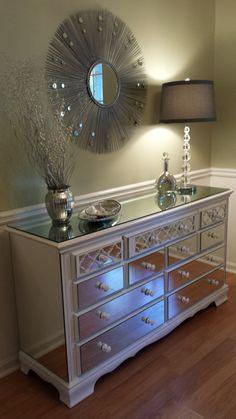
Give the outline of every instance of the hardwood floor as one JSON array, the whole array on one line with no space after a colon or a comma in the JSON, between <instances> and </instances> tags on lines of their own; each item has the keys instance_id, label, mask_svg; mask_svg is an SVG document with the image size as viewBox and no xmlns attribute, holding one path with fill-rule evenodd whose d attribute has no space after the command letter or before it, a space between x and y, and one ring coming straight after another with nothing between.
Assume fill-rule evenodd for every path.
<instances>
[{"instance_id":1,"label":"hardwood floor","mask_svg":"<svg viewBox=\"0 0 236 419\"><path fill-rule=\"evenodd\" d=\"M7 419L110 419L210 419L236 419L236 275L228 274L228 281L230 288L229 300L218 308L211 306L186 321L165 338L143 350L133 358L126 361L119 368L99 380L96 385L94 394L70 410L59 401L57 391L32 373L27 376L18 371L0 380L0 418Z\"/></svg>"}]
</instances>

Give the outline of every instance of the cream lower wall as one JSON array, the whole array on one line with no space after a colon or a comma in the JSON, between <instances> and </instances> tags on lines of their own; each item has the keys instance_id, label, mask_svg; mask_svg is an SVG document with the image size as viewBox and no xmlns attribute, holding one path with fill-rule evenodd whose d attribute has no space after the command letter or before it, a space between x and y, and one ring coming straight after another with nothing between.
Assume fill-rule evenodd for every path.
<instances>
[{"instance_id":1,"label":"cream lower wall","mask_svg":"<svg viewBox=\"0 0 236 419\"><path fill-rule=\"evenodd\" d=\"M4 229L4 220L2 216L0 232L0 325L0 377L9 373L18 367L17 355L19 346L16 309L14 293L14 283L12 273L12 267L9 241L7 232ZM236 171L223 169L211 169L207 169L196 171L192 173L192 180L194 184L216 186L225 188L229 188L236 191ZM236 237L234 233L235 229L235 219L234 215L236 211L236 194L234 191L230 200L229 217L228 240L227 265L227 269L236 273L236 256L235 252L236 246ZM25 208L24 211L5 212L5 224L11 220L24 217L27 213L32 215L32 208ZM117 192L120 196L124 195L128 192L137 189L137 185L124 188L120 188ZM140 190L148 190L153 184L153 180L139 185L138 186ZM43 205L42 208L34 208L35 211L42 211Z\"/></svg>"}]
</instances>

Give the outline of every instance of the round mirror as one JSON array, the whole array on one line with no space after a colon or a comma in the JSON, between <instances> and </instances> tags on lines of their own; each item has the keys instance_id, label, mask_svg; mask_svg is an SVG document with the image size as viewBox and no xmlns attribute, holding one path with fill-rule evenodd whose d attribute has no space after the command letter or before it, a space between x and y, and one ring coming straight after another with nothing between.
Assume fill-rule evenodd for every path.
<instances>
[{"instance_id":1,"label":"round mirror","mask_svg":"<svg viewBox=\"0 0 236 419\"><path fill-rule=\"evenodd\" d=\"M58 27L49 45L46 61L45 72L50 100L55 110L60 112L65 124L72 131L72 136L76 138L79 147L94 153L105 153L114 152L124 145L129 138L132 129L140 124L144 111L147 93L147 87L142 52L135 37L127 25L119 18L106 9L100 8L96 9L84 9L66 18Z\"/></svg>"},{"instance_id":2,"label":"round mirror","mask_svg":"<svg viewBox=\"0 0 236 419\"><path fill-rule=\"evenodd\" d=\"M117 98L119 93L119 85L117 76L116 72L113 68L109 63L101 62L96 62L91 68L89 72L87 81L89 93L91 97L97 105L104 106L109 106L113 105Z\"/></svg>"}]
</instances>

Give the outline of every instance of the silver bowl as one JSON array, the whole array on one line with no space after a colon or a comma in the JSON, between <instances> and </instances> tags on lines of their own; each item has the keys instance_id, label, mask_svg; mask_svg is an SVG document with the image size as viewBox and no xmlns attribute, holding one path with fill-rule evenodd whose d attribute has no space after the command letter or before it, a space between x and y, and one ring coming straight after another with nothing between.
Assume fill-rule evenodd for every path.
<instances>
[{"instance_id":1,"label":"silver bowl","mask_svg":"<svg viewBox=\"0 0 236 419\"><path fill-rule=\"evenodd\" d=\"M85 213L90 217L96 219L104 219L104 218L116 216L119 212L121 208L121 204L117 201L112 199L104 199L106 200L101 200L96 202L90 206L85 209Z\"/></svg>"}]
</instances>

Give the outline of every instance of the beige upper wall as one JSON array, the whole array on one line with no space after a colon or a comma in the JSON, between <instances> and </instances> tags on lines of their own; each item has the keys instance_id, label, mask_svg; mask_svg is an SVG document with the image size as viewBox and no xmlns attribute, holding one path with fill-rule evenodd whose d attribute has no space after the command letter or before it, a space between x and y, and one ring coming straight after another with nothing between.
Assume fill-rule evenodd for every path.
<instances>
[{"instance_id":1,"label":"beige upper wall","mask_svg":"<svg viewBox=\"0 0 236 419\"><path fill-rule=\"evenodd\" d=\"M236 14L236 0L216 0L215 46L215 78L216 84L217 114L217 121L213 129L212 142L212 167L236 168L236 56L235 52L236 30L235 18Z\"/></svg>"},{"instance_id":2,"label":"beige upper wall","mask_svg":"<svg viewBox=\"0 0 236 419\"><path fill-rule=\"evenodd\" d=\"M173 173L181 172L182 156L182 126L178 125L166 126L158 124L158 103L161 84L166 81L189 78L212 78L214 57L214 0L116 0L101 0L98 6L104 6L117 15L128 25L135 35L143 51L149 86L148 102L143 126L135 129L128 143L118 152L106 155L95 155L81 150L71 184L73 193L77 195L153 179L162 172L162 154L165 150L171 154L170 168ZM39 0L1 0L0 7L0 51L13 58L36 57L42 64L50 41L59 23L67 16L85 7L98 5L93 0ZM3 113L0 113L0 211L39 203L43 201L46 190L43 182L29 165L22 149L17 142ZM192 169L199 169L210 166L210 137L212 124L192 124Z\"/></svg>"}]
</instances>

